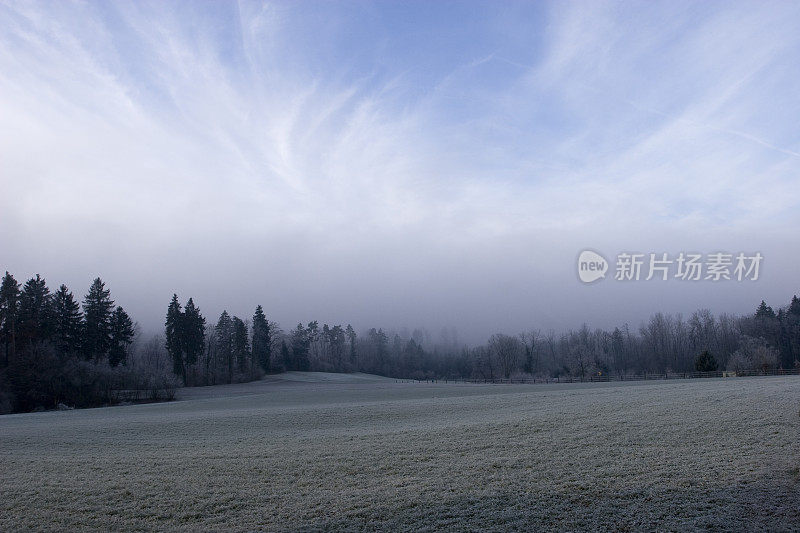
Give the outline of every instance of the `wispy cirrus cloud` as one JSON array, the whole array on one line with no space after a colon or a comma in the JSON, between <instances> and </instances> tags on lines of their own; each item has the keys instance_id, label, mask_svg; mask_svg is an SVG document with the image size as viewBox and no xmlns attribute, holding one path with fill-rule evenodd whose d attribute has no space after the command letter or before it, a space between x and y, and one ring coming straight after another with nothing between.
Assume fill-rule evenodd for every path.
<instances>
[{"instance_id":1,"label":"wispy cirrus cloud","mask_svg":"<svg viewBox=\"0 0 800 533\"><path fill-rule=\"evenodd\" d=\"M214 313L227 306L242 314L263 298L281 320L352 320L362 325L454 324L482 335L496 328L563 327L588 319L610 294L578 288L571 270L574 253L587 244L614 250L646 246L655 250L710 246L769 249L779 266L797 260L785 247L797 243L800 154L797 126L800 44L796 31L800 9L791 3L556 3L533 6L477 4L458 5L239 3L11 3L0 6L0 176L2 181L0 242L9 268L25 276L38 270L81 287L97 272L119 283L118 293L145 325L158 325L165 293L192 293ZM659 295L654 287L644 296L627 295L630 311L595 320L629 320L661 297L666 311L703 301L693 288ZM749 306L756 292L785 296L792 281L778 275L760 285L714 296L704 306ZM586 300L587 315L576 318L568 299Z\"/></svg>"}]
</instances>

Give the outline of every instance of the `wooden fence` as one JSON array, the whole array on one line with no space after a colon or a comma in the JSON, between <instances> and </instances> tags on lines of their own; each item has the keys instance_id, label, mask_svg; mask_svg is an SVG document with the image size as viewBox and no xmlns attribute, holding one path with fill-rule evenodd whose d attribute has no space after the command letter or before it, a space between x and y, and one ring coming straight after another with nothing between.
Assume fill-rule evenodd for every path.
<instances>
[{"instance_id":1,"label":"wooden fence","mask_svg":"<svg viewBox=\"0 0 800 533\"><path fill-rule=\"evenodd\" d=\"M486 378L475 379L455 378L431 379L396 379L396 383L459 383L482 384L542 384L565 383L582 383L628 381L646 381L655 380L688 379L767 376L800 375L800 369L774 369L770 370L725 371L669 373L650 373L631 375L614 375L610 374L577 376L562 376L551 378L534 377L522 378L511 378L507 379L499 378L490 379Z\"/></svg>"},{"instance_id":2,"label":"wooden fence","mask_svg":"<svg viewBox=\"0 0 800 533\"><path fill-rule=\"evenodd\" d=\"M150 388L148 389L116 389L111 391L110 398L114 403L123 402L127 402L138 403L154 401L169 401L174 400L176 392L176 388Z\"/></svg>"}]
</instances>

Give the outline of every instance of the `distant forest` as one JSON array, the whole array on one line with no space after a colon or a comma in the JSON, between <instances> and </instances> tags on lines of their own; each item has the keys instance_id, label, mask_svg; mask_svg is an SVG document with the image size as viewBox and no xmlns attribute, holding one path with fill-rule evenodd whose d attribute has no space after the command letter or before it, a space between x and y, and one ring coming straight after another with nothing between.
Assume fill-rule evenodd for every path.
<instances>
[{"instance_id":1,"label":"distant forest","mask_svg":"<svg viewBox=\"0 0 800 533\"><path fill-rule=\"evenodd\" d=\"M634 330L627 325L608 331L583 327L565 332L532 330L515 335L494 334L485 345L469 347L459 342L453 330L445 330L437 341L424 329L397 332L373 328L358 334L351 325L320 325L316 320L285 331L258 306L252 316L243 319L223 311L215 323L209 323L191 297L183 304L175 294L167 306L164 334L144 339L123 307L116 305L101 278L95 279L80 303L64 284L53 293L39 274L21 285L7 271L0 286L0 413L45 409L96 406L124 400L129 391L147 391L146 400L171 399L176 387L249 381L287 370L369 373L407 379L548 377L610 375L718 370L762 370L800 368L800 299L796 296L777 312L762 300L752 315L740 317L700 310L688 317L656 313Z\"/></svg>"}]
</instances>

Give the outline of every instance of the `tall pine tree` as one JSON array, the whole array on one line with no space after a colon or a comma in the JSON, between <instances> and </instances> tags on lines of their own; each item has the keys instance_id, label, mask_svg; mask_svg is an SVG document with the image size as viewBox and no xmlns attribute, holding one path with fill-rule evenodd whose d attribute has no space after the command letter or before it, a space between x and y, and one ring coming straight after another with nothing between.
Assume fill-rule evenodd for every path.
<instances>
[{"instance_id":1,"label":"tall pine tree","mask_svg":"<svg viewBox=\"0 0 800 533\"><path fill-rule=\"evenodd\" d=\"M258 305L253 316L252 353L254 359L258 364L262 371L266 373L270 372L271 346L271 333L269 324L264 313L261 305Z\"/></svg>"},{"instance_id":2,"label":"tall pine tree","mask_svg":"<svg viewBox=\"0 0 800 533\"><path fill-rule=\"evenodd\" d=\"M80 310L80 306L66 286L62 284L53 296L53 340L60 353L64 356L77 355L80 350L83 324L83 316Z\"/></svg>"},{"instance_id":3,"label":"tall pine tree","mask_svg":"<svg viewBox=\"0 0 800 533\"><path fill-rule=\"evenodd\" d=\"M15 358L16 342L16 327L18 319L19 309L20 288L19 284L7 270L0 286L0 328L4 349L4 365L8 367L9 361Z\"/></svg>"},{"instance_id":4,"label":"tall pine tree","mask_svg":"<svg viewBox=\"0 0 800 533\"><path fill-rule=\"evenodd\" d=\"M172 299L168 307L165 324L166 349L173 362L173 372L183 380L186 385L186 368L184 355L183 324L183 316L177 295L174 293Z\"/></svg>"},{"instance_id":5,"label":"tall pine tree","mask_svg":"<svg viewBox=\"0 0 800 533\"><path fill-rule=\"evenodd\" d=\"M756 318L775 319L776 315L774 311L771 307L766 304L763 299L757 308L755 315Z\"/></svg>"},{"instance_id":6,"label":"tall pine tree","mask_svg":"<svg viewBox=\"0 0 800 533\"><path fill-rule=\"evenodd\" d=\"M98 276L93 282L83 302L84 320L84 358L98 361L107 356L111 345L111 317L114 307L114 301L110 299L110 292Z\"/></svg>"},{"instance_id":7,"label":"tall pine tree","mask_svg":"<svg viewBox=\"0 0 800 533\"><path fill-rule=\"evenodd\" d=\"M51 334L51 322L52 309L51 295L44 279L38 274L33 278L29 279L25 284L20 295L19 306L19 339L29 345L35 342L48 340Z\"/></svg>"},{"instance_id":8,"label":"tall pine tree","mask_svg":"<svg viewBox=\"0 0 800 533\"><path fill-rule=\"evenodd\" d=\"M183 351L185 355L185 361L187 366L195 364L198 360L204 349L205 333L205 319L195 305L192 298L189 298L184 310L182 324L182 328Z\"/></svg>"},{"instance_id":9,"label":"tall pine tree","mask_svg":"<svg viewBox=\"0 0 800 533\"><path fill-rule=\"evenodd\" d=\"M236 361L239 372L243 374L247 372L250 359L250 353L248 337L248 329L246 324L239 318L234 316L232 320L233 326L233 347Z\"/></svg>"},{"instance_id":10,"label":"tall pine tree","mask_svg":"<svg viewBox=\"0 0 800 533\"><path fill-rule=\"evenodd\" d=\"M791 348L791 361L788 361L787 368L797 367L800 366L800 298L794 295L791 301L785 316L786 327L788 338L788 342Z\"/></svg>"},{"instance_id":11,"label":"tall pine tree","mask_svg":"<svg viewBox=\"0 0 800 533\"><path fill-rule=\"evenodd\" d=\"M111 340L109 352L109 364L113 367L127 362L128 349L133 340L135 333L134 324L128 315L121 306L118 306L112 314L110 323L111 335Z\"/></svg>"},{"instance_id":12,"label":"tall pine tree","mask_svg":"<svg viewBox=\"0 0 800 533\"><path fill-rule=\"evenodd\" d=\"M345 332L348 340L349 348L350 363L355 366L357 362L357 350L356 346L357 336L353 327L349 323L346 327Z\"/></svg>"},{"instance_id":13,"label":"tall pine tree","mask_svg":"<svg viewBox=\"0 0 800 533\"><path fill-rule=\"evenodd\" d=\"M791 301L788 309L788 313L795 316L800 317L800 298L796 295L794 295Z\"/></svg>"},{"instance_id":14,"label":"tall pine tree","mask_svg":"<svg viewBox=\"0 0 800 533\"><path fill-rule=\"evenodd\" d=\"M291 336L292 354L292 364L289 370L309 371L310 367L309 353L310 343L310 339L308 331L300 322L292 332Z\"/></svg>"},{"instance_id":15,"label":"tall pine tree","mask_svg":"<svg viewBox=\"0 0 800 533\"><path fill-rule=\"evenodd\" d=\"M220 316L215 328L217 351L219 357L226 366L228 379L228 383L232 383L233 379L234 361L233 336L233 325L229 314L224 310Z\"/></svg>"}]
</instances>

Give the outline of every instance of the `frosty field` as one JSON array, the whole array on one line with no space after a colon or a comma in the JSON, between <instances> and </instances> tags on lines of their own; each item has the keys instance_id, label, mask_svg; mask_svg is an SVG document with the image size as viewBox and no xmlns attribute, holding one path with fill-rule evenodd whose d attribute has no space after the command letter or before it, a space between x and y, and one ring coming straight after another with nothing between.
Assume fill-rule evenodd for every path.
<instances>
[{"instance_id":1,"label":"frosty field","mask_svg":"<svg viewBox=\"0 0 800 533\"><path fill-rule=\"evenodd\" d=\"M800 529L800 377L787 377L568 385L487 385L399 383L375 377L295 374L285 379L181 391L180 402L0 416L0 530L290 530L575 529L608 528L628 530L762 529L771 531Z\"/></svg>"}]
</instances>

